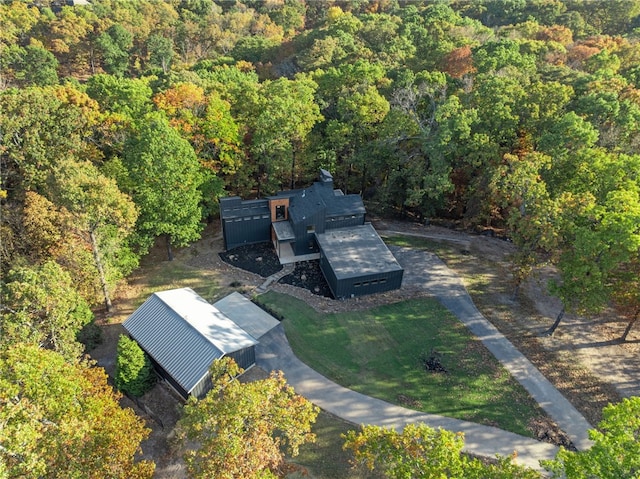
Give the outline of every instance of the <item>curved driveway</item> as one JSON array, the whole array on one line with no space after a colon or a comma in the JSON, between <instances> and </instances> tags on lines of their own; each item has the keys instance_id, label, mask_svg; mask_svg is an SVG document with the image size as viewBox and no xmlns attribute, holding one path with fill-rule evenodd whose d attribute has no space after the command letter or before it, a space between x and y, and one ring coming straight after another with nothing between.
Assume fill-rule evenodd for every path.
<instances>
[{"instance_id":1,"label":"curved driveway","mask_svg":"<svg viewBox=\"0 0 640 479\"><path fill-rule=\"evenodd\" d=\"M436 428L440 427L465 434L465 452L492 458L497 454L505 456L517 452L516 462L539 469L538 460L553 458L557 450L555 446L492 427L430 414L408 409L366 396L336 384L301 362L293 353L287 341L281 324L261 338L256 350L256 363L265 370L282 370L288 382L299 393L323 409L355 424L372 424L400 429L409 423L422 422ZM430 253L406 248L392 247L392 251L405 270L403 284L423 288L435 297L467 326L526 389L539 404L570 437L578 449L585 449L591 445L586 431L592 427L584 418L518 350L478 311L458 277L436 256Z\"/></svg>"}]
</instances>

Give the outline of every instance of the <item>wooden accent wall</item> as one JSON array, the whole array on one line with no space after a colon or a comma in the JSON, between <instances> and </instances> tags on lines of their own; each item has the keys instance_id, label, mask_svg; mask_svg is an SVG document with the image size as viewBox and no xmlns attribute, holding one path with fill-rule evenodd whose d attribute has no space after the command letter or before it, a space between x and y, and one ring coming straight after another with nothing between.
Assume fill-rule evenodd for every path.
<instances>
[{"instance_id":1,"label":"wooden accent wall","mask_svg":"<svg viewBox=\"0 0 640 479\"><path fill-rule=\"evenodd\" d=\"M269 202L271 214L271 222L286 220L288 219L289 198L283 198L281 199L270 199ZM276 206L285 206L285 214L284 218L276 219Z\"/></svg>"}]
</instances>

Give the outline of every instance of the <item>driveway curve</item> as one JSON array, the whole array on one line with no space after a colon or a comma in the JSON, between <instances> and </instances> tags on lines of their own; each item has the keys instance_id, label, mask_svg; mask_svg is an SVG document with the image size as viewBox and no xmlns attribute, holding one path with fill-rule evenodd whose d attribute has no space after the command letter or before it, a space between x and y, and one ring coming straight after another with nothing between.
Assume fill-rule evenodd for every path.
<instances>
[{"instance_id":1,"label":"driveway curve","mask_svg":"<svg viewBox=\"0 0 640 479\"><path fill-rule=\"evenodd\" d=\"M540 470L539 460L554 458L558 447L496 428L408 409L367 396L343 387L321 375L298 359L290 348L281 324L260 338L256 351L256 364L266 370L282 370L289 384L300 394L323 409L354 424L371 424L401 430L406 424L422 422L432 427L465 433L465 452L485 457L506 456L516 453L516 462ZM590 447L587 431L592 427L584 418L553 386L476 308L459 278L435 254L406 248L390 247L404 270L403 285L422 288L435 297L474 333L570 437L579 450Z\"/></svg>"}]
</instances>

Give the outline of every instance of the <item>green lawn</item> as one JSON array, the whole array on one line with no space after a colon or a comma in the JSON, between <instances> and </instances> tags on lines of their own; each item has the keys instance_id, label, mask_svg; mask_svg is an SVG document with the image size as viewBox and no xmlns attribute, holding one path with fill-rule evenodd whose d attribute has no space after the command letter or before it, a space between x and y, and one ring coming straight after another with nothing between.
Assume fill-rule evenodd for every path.
<instances>
[{"instance_id":1,"label":"green lawn","mask_svg":"<svg viewBox=\"0 0 640 479\"><path fill-rule=\"evenodd\" d=\"M341 448L344 442L341 436L350 430L359 430L359 427L345 421L322 410L312 428L317 437L316 443L306 444L300 447L299 455L294 458L290 458L291 462L301 466L303 470L289 476L288 479L296 479L300 478L313 479L319 478L326 479L383 479L383 475L377 471L370 471L363 467L353 468L350 462L353 457L352 451L345 451Z\"/></svg>"},{"instance_id":2,"label":"green lawn","mask_svg":"<svg viewBox=\"0 0 640 479\"><path fill-rule=\"evenodd\" d=\"M406 405L422 411L492 425L524 435L531 435L526 427L529 420L543 414L527 393L457 319L436 301L431 299L420 299L401 302L364 311L335 314L320 314L299 300L272 291L257 298L265 306L284 317L283 324L293 350L306 363L324 375L349 388L394 403ZM425 370L420 357L438 351L447 373L433 373Z\"/></svg>"}]
</instances>

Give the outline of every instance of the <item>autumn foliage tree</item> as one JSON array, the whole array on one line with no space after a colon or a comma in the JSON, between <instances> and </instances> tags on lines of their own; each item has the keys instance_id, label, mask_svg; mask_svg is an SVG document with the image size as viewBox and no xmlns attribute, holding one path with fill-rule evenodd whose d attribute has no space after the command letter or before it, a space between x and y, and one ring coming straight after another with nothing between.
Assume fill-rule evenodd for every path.
<instances>
[{"instance_id":1,"label":"autumn foliage tree","mask_svg":"<svg viewBox=\"0 0 640 479\"><path fill-rule=\"evenodd\" d=\"M414 478L429 479L449 478L454 479L541 479L540 475L537 471L515 464L510 457L498 458L497 464L486 464L476 458L471 459L461 453L464 443L463 435L442 429L434 429L424 424L408 424L400 433L393 429L369 425L363 426L359 432L349 431L344 437L344 449L354 451L354 464L366 466L370 470L378 469L383 472L384 477L395 479L410 479Z\"/></svg>"},{"instance_id":2,"label":"autumn foliage tree","mask_svg":"<svg viewBox=\"0 0 640 479\"><path fill-rule=\"evenodd\" d=\"M119 397L107 382L107 376L103 369L95 367L83 361L73 364L68 362L58 353L29 345L19 344L0 351L0 465L0 477L35 477L47 479L107 478L112 479L146 479L152 477L154 468L153 462L136 460L141 442L150 432L131 409L124 409L118 404Z\"/></svg>"},{"instance_id":3,"label":"autumn foliage tree","mask_svg":"<svg viewBox=\"0 0 640 479\"><path fill-rule=\"evenodd\" d=\"M214 384L213 389L201 401L191 398L185 407L183 418L179 421L178 435L182 442L197 445L186 452L185 459L190 476L197 479L215 477L219 479L279 477L285 465L284 452L297 456L299 445L316 440L310 425L315 422L319 410L304 398L294 393L281 372L275 372L265 379L242 384L235 377L243 372L231 358L223 358L212 365L211 372Z\"/></svg>"}]
</instances>

